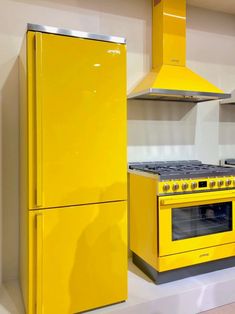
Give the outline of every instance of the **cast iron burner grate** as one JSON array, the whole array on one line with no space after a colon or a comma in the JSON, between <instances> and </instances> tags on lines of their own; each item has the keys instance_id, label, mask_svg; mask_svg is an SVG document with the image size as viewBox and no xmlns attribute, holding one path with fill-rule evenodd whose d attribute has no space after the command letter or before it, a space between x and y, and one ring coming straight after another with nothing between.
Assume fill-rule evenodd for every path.
<instances>
[{"instance_id":1,"label":"cast iron burner grate","mask_svg":"<svg viewBox=\"0 0 235 314\"><path fill-rule=\"evenodd\" d=\"M162 180L167 179L180 179L187 178L189 179L207 177L220 177L224 176L235 175L235 168L207 164L203 164L203 163L197 160L193 160L189 161L181 161L149 162L145 162L129 163L129 169L142 171L150 173L159 175Z\"/></svg>"}]
</instances>

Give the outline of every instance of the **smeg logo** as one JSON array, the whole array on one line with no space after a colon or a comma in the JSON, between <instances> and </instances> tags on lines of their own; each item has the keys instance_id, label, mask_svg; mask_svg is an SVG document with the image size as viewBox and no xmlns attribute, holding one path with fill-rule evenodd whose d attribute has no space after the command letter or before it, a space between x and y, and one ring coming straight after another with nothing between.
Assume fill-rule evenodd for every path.
<instances>
[{"instance_id":1,"label":"smeg logo","mask_svg":"<svg viewBox=\"0 0 235 314\"><path fill-rule=\"evenodd\" d=\"M205 253L198 256L200 257L198 258L207 257L209 256L209 253Z\"/></svg>"},{"instance_id":2,"label":"smeg logo","mask_svg":"<svg viewBox=\"0 0 235 314\"><path fill-rule=\"evenodd\" d=\"M179 63L181 61L178 59L171 59L171 62L175 63Z\"/></svg>"}]
</instances>

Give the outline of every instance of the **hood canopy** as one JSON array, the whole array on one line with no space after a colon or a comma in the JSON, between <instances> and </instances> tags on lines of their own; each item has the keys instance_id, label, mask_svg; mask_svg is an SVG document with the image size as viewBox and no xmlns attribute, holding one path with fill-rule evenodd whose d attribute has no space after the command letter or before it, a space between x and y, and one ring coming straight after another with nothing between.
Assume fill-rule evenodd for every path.
<instances>
[{"instance_id":1,"label":"hood canopy","mask_svg":"<svg viewBox=\"0 0 235 314\"><path fill-rule=\"evenodd\" d=\"M153 0L153 22L152 35L153 39L152 48L152 70L143 80L131 93L128 98L131 99L144 99L163 100L186 101L196 102L219 99L225 98L229 98L231 94L226 94L208 81L186 67L186 0Z\"/></svg>"}]
</instances>

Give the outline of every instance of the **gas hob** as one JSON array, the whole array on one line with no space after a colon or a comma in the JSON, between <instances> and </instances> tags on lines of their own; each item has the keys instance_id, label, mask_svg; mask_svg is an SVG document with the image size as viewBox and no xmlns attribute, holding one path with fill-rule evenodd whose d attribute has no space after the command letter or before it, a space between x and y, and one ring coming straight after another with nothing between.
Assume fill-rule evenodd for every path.
<instances>
[{"instance_id":1,"label":"gas hob","mask_svg":"<svg viewBox=\"0 0 235 314\"><path fill-rule=\"evenodd\" d=\"M235 169L233 170L229 167L212 165L208 164L203 164L202 162L195 160L190 161L174 161L152 162L147 162L129 163L129 169L133 169L151 173L160 175L162 180L167 179L173 179L194 178L206 177L217 176L224 176L228 175L235 174Z\"/></svg>"},{"instance_id":2,"label":"gas hob","mask_svg":"<svg viewBox=\"0 0 235 314\"><path fill-rule=\"evenodd\" d=\"M158 186L159 194L194 192L199 192L220 189L228 189L235 188L235 168L205 164L197 160L191 160L187 161L174 161L152 162L138 162L129 164L129 171L138 172L155 175L158 182Z\"/></svg>"}]
</instances>

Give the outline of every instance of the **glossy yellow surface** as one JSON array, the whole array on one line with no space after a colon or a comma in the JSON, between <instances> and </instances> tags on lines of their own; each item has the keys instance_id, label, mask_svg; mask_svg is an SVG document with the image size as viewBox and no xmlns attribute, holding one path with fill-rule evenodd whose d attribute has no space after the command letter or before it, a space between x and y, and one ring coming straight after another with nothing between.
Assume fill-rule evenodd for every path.
<instances>
[{"instance_id":1,"label":"glossy yellow surface","mask_svg":"<svg viewBox=\"0 0 235 314\"><path fill-rule=\"evenodd\" d=\"M27 192L28 188L28 170L27 147L28 143L27 126L27 119L26 121L27 113L27 77L26 42L26 36L23 42L22 48L20 52L19 59L19 64L20 101L19 115L20 125L20 168L19 166L20 174L19 187L20 199L20 203L19 205L20 209L19 216L20 224L19 228L20 234L20 239L19 262L20 260L19 274L21 285L21 289L23 297L25 301L26 308L28 308L28 292L29 294L28 285L28 222L28 196Z\"/></svg>"},{"instance_id":2,"label":"glossy yellow surface","mask_svg":"<svg viewBox=\"0 0 235 314\"><path fill-rule=\"evenodd\" d=\"M217 233L208 235L174 241L172 239L172 209L186 207L218 203L225 202L233 202L233 208L232 217L235 217L235 190L230 191L212 192L206 192L201 194L197 193L193 195L191 194L186 195L170 196L159 197L159 212L159 255L162 256L200 249L206 247L210 247L233 242L235 238L235 219L233 219L233 231ZM165 241L161 241L162 238Z\"/></svg>"},{"instance_id":3,"label":"glossy yellow surface","mask_svg":"<svg viewBox=\"0 0 235 314\"><path fill-rule=\"evenodd\" d=\"M228 243L228 244L210 247L202 249L176 254L171 255L158 258L158 266L157 270L161 272L179 268L198 264L217 260L229 257L235 256L235 243Z\"/></svg>"},{"instance_id":4,"label":"glossy yellow surface","mask_svg":"<svg viewBox=\"0 0 235 314\"><path fill-rule=\"evenodd\" d=\"M186 52L186 0L162 0L158 5L154 5L154 0L153 1L153 31L152 35L153 39L153 69L157 68L163 64L168 65L185 66Z\"/></svg>"},{"instance_id":5,"label":"glossy yellow surface","mask_svg":"<svg viewBox=\"0 0 235 314\"><path fill-rule=\"evenodd\" d=\"M36 207L43 207L43 190L42 173L43 167L42 169L43 157L43 139L44 127L42 123L43 121L42 113L44 100L43 99L43 81L44 77L43 64L43 37L42 33L37 32L35 35L35 83L35 115L36 119L34 120L36 125L35 129L36 129L35 145L36 151L36 168L34 164L34 166L36 169ZM34 106L34 101L33 104Z\"/></svg>"},{"instance_id":6,"label":"glossy yellow surface","mask_svg":"<svg viewBox=\"0 0 235 314\"><path fill-rule=\"evenodd\" d=\"M37 313L49 314L53 313L60 314L71 314L126 300L127 296L127 231L126 227L127 221L127 215L126 202L112 202L112 203L89 205L57 209L30 211L30 238L35 240L30 249L35 251L31 261L35 268L31 274L30 279L31 287L36 303ZM33 284L36 280L37 287Z\"/></svg>"},{"instance_id":7,"label":"glossy yellow surface","mask_svg":"<svg viewBox=\"0 0 235 314\"><path fill-rule=\"evenodd\" d=\"M177 193L182 192L195 192L204 191L211 190L209 191L219 190L227 188L234 188L235 186L235 177L233 176L229 176L227 177L217 177L193 179L186 179L176 180L168 181L170 180L163 181L158 183L158 190L159 194ZM199 187L199 182L203 182L202 181L207 183L207 187ZM170 187L168 191L164 191L164 185L168 183ZM173 186L176 182L179 186L179 188L175 191L174 192ZM181 185L185 183L189 184L188 185L188 188L184 190ZM210 185L211 180L215 182L215 184L212 188ZM232 184L228 185L226 185L226 180L230 180ZM197 187L196 188L192 188L192 183L196 183ZM223 180L223 185L219 187L219 181L220 181ZM235 195L235 191L230 191L227 193L231 193Z\"/></svg>"},{"instance_id":8,"label":"glossy yellow surface","mask_svg":"<svg viewBox=\"0 0 235 314\"><path fill-rule=\"evenodd\" d=\"M152 175L139 173L131 172L129 175L129 194L130 226L130 244L131 250L139 256L146 262L160 272L202 263L232 256L235 256L235 220L233 219L232 231L208 235L194 238L172 241L172 208L177 208L205 204L224 202L228 201L233 203L232 215L235 216L235 190L216 191L191 194L175 195L163 196L157 197L158 184L157 177Z\"/></svg>"},{"instance_id":9,"label":"glossy yellow surface","mask_svg":"<svg viewBox=\"0 0 235 314\"><path fill-rule=\"evenodd\" d=\"M126 50L125 45L47 34L28 32L22 47L20 58L21 95L20 118L20 148L21 152L20 169L20 208L20 282L27 314L71 314L122 301L127 300L127 214L126 203L127 193L126 158Z\"/></svg>"},{"instance_id":10,"label":"glossy yellow surface","mask_svg":"<svg viewBox=\"0 0 235 314\"><path fill-rule=\"evenodd\" d=\"M30 161L33 166L29 169L30 185L29 208L32 209L91 203L118 200L125 200L127 196L126 187L126 74L126 50L125 45L49 34L37 34L35 40L36 48L29 46L29 54L36 55L29 58L29 69L36 78L35 93L36 97L29 97L30 123L36 141L30 142ZM29 42L34 35L30 33ZM36 126L31 122L36 120ZM36 98L36 110L34 100Z\"/></svg>"},{"instance_id":11,"label":"glossy yellow surface","mask_svg":"<svg viewBox=\"0 0 235 314\"><path fill-rule=\"evenodd\" d=\"M201 77L187 67L163 65L155 71L151 71L137 87L132 92L139 92L150 88L163 89L183 90L187 91L204 92L221 93L222 91L218 88L205 79Z\"/></svg>"},{"instance_id":12,"label":"glossy yellow surface","mask_svg":"<svg viewBox=\"0 0 235 314\"><path fill-rule=\"evenodd\" d=\"M20 104L21 108L24 107L26 112L22 118L20 129L22 130L24 124L27 129L26 137L27 142L20 148L28 152L24 162L26 162L26 166L25 173L27 170L27 186L21 194L21 198L23 193L27 196L27 210L28 210L34 207L36 208L37 196L38 195L36 183L37 183L37 175L38 169L36 166L37 156L37 152L36 119L36 76L35 72L36 66L36 34L32 32L28 32L26 36L26 47L27 51L24 57L26 61L27 65L26 70L27 81L26 85L27 91L27 98L25 102ZM23 161L21 158L21 164Z\"/></svg>"},{"instance_id":13,"label":"glossy yellow surface","mask_svg":"<svg viewBox=\"0 0 235 314\"><path fill-rule=\"evenodd\" d=\"M186 67L186 0L162 0L156 5L154 5L155 1L153 0L153 14L152 37L152 70L137 86L131 93L137 93L151 88L154 89L164 89L190 91L198 92L221 93L223 91L212 84L208 81Z\"/></svg>"},{"instance_id":14,"label":"glossy yellow surface","mask_svg":"<svg viewBox=\"0 0 235 314\"><path fill-rule=\"evenodd\" d=\"M157 250L157 233L158 229L157 222L157 208L156 185L156 180L152 178L148 178L146 177L133 174L129 174L129 190L130 230L130 249L147 262L152 266L156 268L157 258L158 253Z\"/></svg>"}]
</instances>

